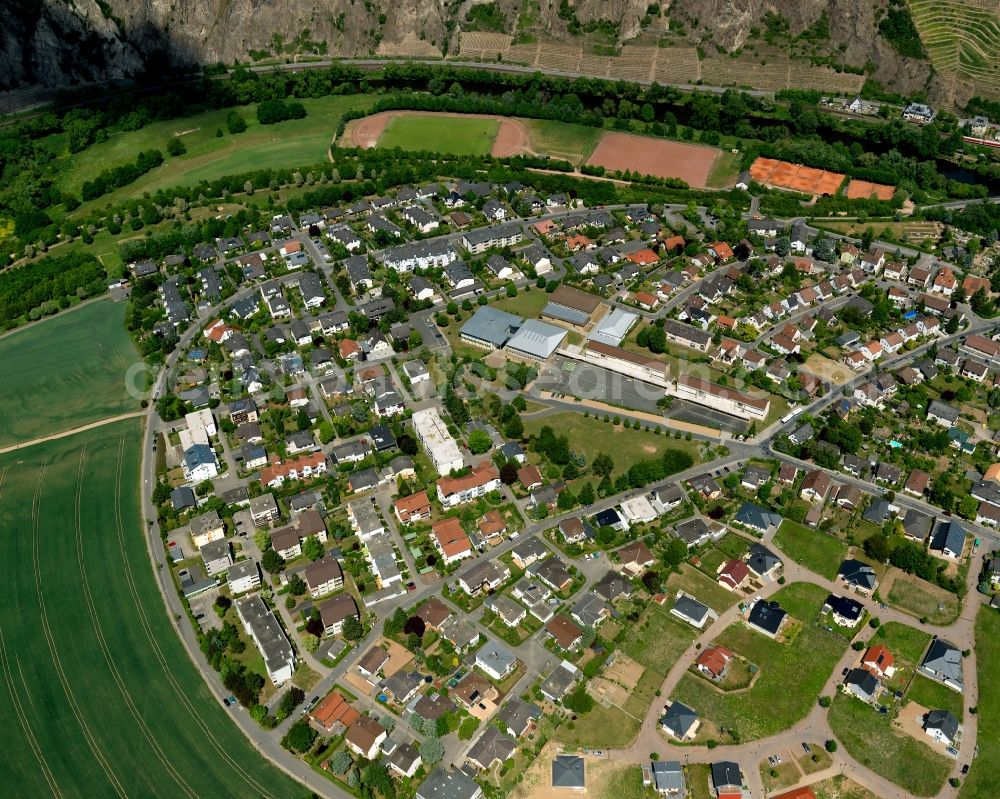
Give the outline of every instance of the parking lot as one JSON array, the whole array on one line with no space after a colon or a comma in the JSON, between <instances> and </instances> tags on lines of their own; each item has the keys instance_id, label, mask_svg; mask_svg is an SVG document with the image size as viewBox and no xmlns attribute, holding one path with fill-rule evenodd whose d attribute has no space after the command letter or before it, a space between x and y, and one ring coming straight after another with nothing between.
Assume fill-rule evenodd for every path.
<instances>
[{"instance_id":1,"label":"parking lot","mask_svg":"<svg viewBox=\"0 0 1000 799\"><path fill-rule=\"evenodd\" d=\"M662 411L656 404L664 395L663 389L590 364L557 356L535 383L538 388L556 393L568 394L578 398L601 401L644 412L660 415Z\"/></svg>"},{"instance_id":2,"label":"parking lot","mask_svg":"<svg viewBox=\"0 0 1000 799\"><path fill-rule=\"evenodd\" d=\"M447 346L447 342L445 338L433 323L430 310L412 316L409 321L414 330L420 333L423 340L423 344L432 350L440 349Z\"/></svg>"},{"instance_id":3,"label":"parking lot","mask_svg":"<svg viewBox=\"0 0 1000 799\"><path fill-rule=\"evenodd\" d=\"M708 408L675 398L670 409L666 413L668 418L705 426L736 434L744 434L750 425L746 421Z\"/></svg>"}]
</instances>

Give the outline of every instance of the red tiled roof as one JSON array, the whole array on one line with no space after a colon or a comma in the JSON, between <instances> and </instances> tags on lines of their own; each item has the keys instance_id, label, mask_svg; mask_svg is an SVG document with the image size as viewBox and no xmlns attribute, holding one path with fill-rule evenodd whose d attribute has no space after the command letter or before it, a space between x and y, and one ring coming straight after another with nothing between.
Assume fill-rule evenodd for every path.
<instances>
[{"instance_id":1,"label":"red tiled roof","mask_svg":"<svg viewBox=\"0 0 1000 799\"><path fill-rule=\"evenodd\" d=\"M442 552L447 557L453 557L462 553L471 551L471 542L462 528L461 522L457 518L451 517L435 523L432 527L432 533L437 540Z\"/></svg>"},{"instance_id":2,"label":"red tiled roof","mask_svg":"<svg viewBox=\"0 0 1000 799\"><path fill-rule=\"evenodd\" d=\"M732 651L722 646L707 647L697 659L696 664L706 669L712 674L717 676L722 673L728 662L733 656Z\"/></svg>"},{"instance_id":3,"label":"red tiled roof","mask_svg":"<svg viewBox=\"0 0 1000 799\"><path fill-rule=\"evenodd\" d=\"M439 494L446 496L485 484L499 478L499 472L493 464L487 461L472 469L470 474L460 477L442 477L436 482Z\"/></svg>"},{"instance_id":4,"label":"red tiled roof","mask_svg":"<svg viewBox=\"0 0 1000 799\"><path fill-rule=\"evenodd\" d=\"M720 581L724 581L734 586L741 584L749 575L749 570L746 564L740 560L732 560L725 564L719 573L719 577Z\"/></svg>"},{"instance_id":5,"label":"red tiled roof","mask_svg":"<svg viewBox=\"0 0 1000 799\"><path fill-rule=\"evenodd\" d=\"M398 514L405 519L411 514L430 507L430 501L425 490L415 494L401 498L395 501L394 505Z\"/></svg>"},{"instance_id":6,"label":"red tiled roof","mask_svg":"<svg viewBox=\"0 0 1000 799\"><path fill-rule=\"evenodd\" d=\"M337 691L331 691L309 714L310 718L325 729L329 730L339 721L346 727L353 725L360 715L356 709L348 703L344 697Z\"/></svg>"}]
</instances>

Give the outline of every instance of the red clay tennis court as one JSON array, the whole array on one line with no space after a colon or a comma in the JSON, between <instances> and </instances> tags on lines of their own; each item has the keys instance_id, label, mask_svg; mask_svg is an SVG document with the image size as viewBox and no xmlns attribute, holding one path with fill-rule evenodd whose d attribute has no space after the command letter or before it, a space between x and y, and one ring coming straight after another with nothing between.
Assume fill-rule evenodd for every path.
<instances>
[{"instance_id":1,"label":"red clay tennis court","mask_svg":"<svg viewBox=\"0 0 1000 799\"><path fill-rule=\"evenodd\" d=\"M602 166L609 170L624 172L628 170L639 173L664 178L678 178L695 188L706 188L709 173L720 151L713 148L615 132L609 132L604 135L587 162L589 165Z\"/></svg>"},{"instance_id":2,"label":"red clay tennis court","mask_svg":"<svg viewBox=\"0 0 1000 799\"><path fill-rule=\"evenodd\" d=\"M872 183L867 181L852 179L848 185L846 192L847 199L856 199L860 198L867 199L892 200L894 195L895 187L890 185Z\"/></svg>"},{"instance_id":3,"label":"red clay tennis court","mask_svg":"<svg viewBox=\"0 0 1000 799\"><path fill-rule=\"evenodd\" d=\"M838 190L846 177L840 173L830 172L784 161L762 157L758 157L750 167L751 175L756 182L766 185L814 195L834 195Z\"/></svg>"}]
</instances>

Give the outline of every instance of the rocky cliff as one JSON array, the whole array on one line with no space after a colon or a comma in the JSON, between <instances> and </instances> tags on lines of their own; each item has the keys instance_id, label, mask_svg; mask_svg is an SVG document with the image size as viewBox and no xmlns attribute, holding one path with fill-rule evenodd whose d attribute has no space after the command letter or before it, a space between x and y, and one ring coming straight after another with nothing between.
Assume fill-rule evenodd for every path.
<instances>
[{"instance_id":1,"label":"rocky cliff","mask_svg":"<svg viewBox=\"0 0 1000 799\"><path fill-rule=\"evenodd\" d=\"M873 77L884 87L905 95L925 88L940 97L942 87L936 84L929 60L901 57L878 31L878 22L885 12L887 0L868 2L861 0L674 0L670 5L670 18L685 23L686 36L707 49L716 45L728 52L761 44L769 13L778 16L787 23L787 35L773 38L776 46L805 57L815 56L831 58L834 62L856 67L870 66ZM804 42L794 39L818 24L825 13L827 37Z\"/></svg>"},{"instance_id":2,"label":"rocky cliff","mask_svg":"<svg viewBox=\"0 0 1000 799\"><path fill-rule=\"evenodd\" d=\"M28 87L52 87L133 77L144 71L157 74L172 67L261 59L327 55L354 56L372 54L423 55L456 49L456 37L471 6L488 0L189 0L0 0L0 91ZM658 5L675 25L671 43L697 44L708 57L720 57L742 48L744 55L781 52L805 58L819 57L858 67L870 65L883 86L905 94L924 88L941 98L928 61L900 57L878 33L878 20L888 0L676 0ZM571 0L571 16L559 0L543 0L522 16L525 0L495 0L511 33L517 20L530 19L531 32L543 38L572 39L571 27L607 19L617 28L619 45L650 30L642 26L650 0ZM828 34L805 44L795 38L816 24L825 12ZM779 16L788 31L764 44L769 14Z\"/></svg>"}]
</instances>

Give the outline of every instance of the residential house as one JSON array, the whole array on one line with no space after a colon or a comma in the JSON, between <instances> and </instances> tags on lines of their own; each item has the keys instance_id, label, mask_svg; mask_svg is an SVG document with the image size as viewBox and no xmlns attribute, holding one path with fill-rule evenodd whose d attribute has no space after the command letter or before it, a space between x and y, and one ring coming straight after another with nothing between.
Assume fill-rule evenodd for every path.
<instances>
[{"instance_id":1,"label":"residential house","mask_svg":"<svg viewBox=\"0 0 1000 799\"><path fill-rule=\"evenodd\" d=\"M488 640L486 644L476 652L474 664L491 678L497 681L502 681L513 671L517 663L517 659L512 653L499 643Z\"/></svg>"},{"instance_id":2,"label":"residential house","mask_svg":"<svg viewBox=\"0 0 1000 799\"><path fill-rule=\"evenodd\" d=\"M758 600L751 609L747 619L748 625L771 638L777 637L787 617L787 613L774 601Z\"/></svg>"},{"instance_id":3,"label":"residential house","mask_svg":"<svg viewBox=\"0 0 1000 799\"><path fill-rule=\"evenodd\" d=\"M719 681L725 676L730 662L734 656L733 652L727 648L720 645L705 647L696 660L696 668L703 674L713 680Z\"/></svg>"},{"instance_id":4,"label":"residential house","mask_svg":"<svg viewBox=\"0 0 1000 799\"><path fill-rule=\"evenodd\" d=\"M829 594L825 601L823 610L831 613L835 623L839 626L850 628L854 627L860 620L864 612L863 604L852 598Z\"/></svg>"},{"instance_id":5,"label":"residential house","mask_svg":"<svg viewBox=\"0 0 1000 799\"><path fill-rule=\"evenodd\" d=\"M964 688L963 665L963 658L959 649L948 641L940 638L933 639L919 667L920 672L941 682L957 691L962 692Z\"/></svg>"},{"instance_id":6,"label":"residential house","mask_svg":"<svg viewBox=\"0 0 1000 799\"><path fill-rule=\"evenodd\" d=\"M718 573L718 581L721 586L729 590L736 591L742 589L749 579L749 570L746 564L741 560L733 560L727 562L721 567Z\"/></svg>"},{"instance_id":7,"label":"residential house","mask_svg":"<svg viewBox=\"0 0 1000 799\"><path fill-rule=\"evenodd\" d=\"M347 593L343 593L330 598L319 605L318 609L324 630L324 636L330 637L342 633L345 621L349 618L354 618L360 621L360 615L353 596Z\"/></svg>"},{"instance_id":8,"label":"residential house","mask_svg":"<svg viewBox=\"0 0 1000 799\"><path fill-rule=\"evenodd\" d=\"M663 731L673 738L680 741L686 741L694 738L700 725L700 720L697 713L693 709L675 699L667 708L664 714L660 719L660 724Z\"/></svg>"},{"instance_id":9,"label":"residential house","mask_svg":"<svg viewBox=\"0 0 1000 799\"><path fill-rule=\"evenodd\" d=\"M843 687L845 692L849 693L864 702L871 703L875 701L879 686L879 682L875 675L866 669L860 668L854 668L849 671L844 680Z\"/></svg>"},{"instance_id":10,"label":"residential house","mask_svg":"<svg viewBox=\"0 0 1000 799\"><path fill-rule=\"evenodd\" d=\"M386 740L387 732L374 716L361 716L351 726L345 735L344 742L347 747L356 754L370 760L374 759L379 753L382 742Z\"/></svg>"},{"instance_id":11,"label":"residential house","mask_svg":"<svg viewBox=\"0 0 1000 799\"><path fill-rule=\"evenodd\" d=\"M446 564L454 563L474 556L474 551L470 540L462 528L461 521L453 516L432 524L431 534L434 545L441 554Z\"/></svg>"}]
</instances>

